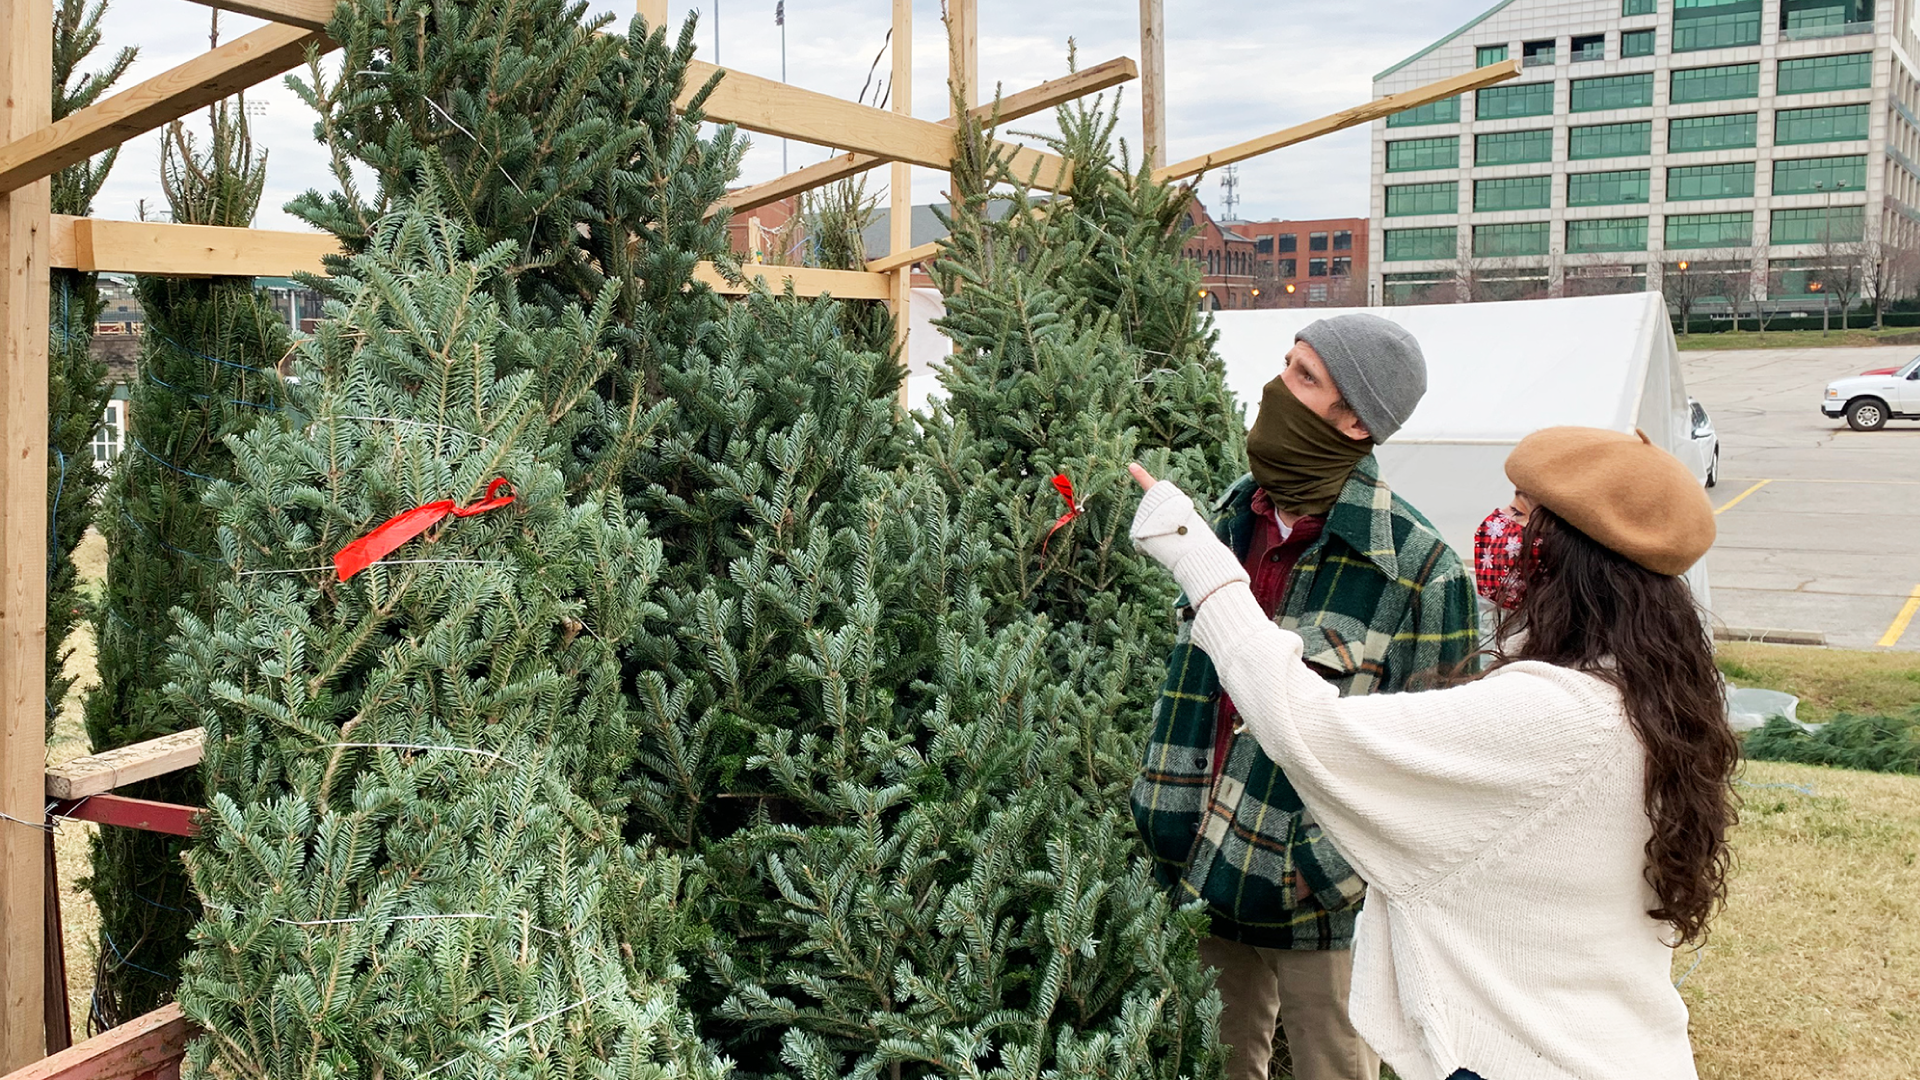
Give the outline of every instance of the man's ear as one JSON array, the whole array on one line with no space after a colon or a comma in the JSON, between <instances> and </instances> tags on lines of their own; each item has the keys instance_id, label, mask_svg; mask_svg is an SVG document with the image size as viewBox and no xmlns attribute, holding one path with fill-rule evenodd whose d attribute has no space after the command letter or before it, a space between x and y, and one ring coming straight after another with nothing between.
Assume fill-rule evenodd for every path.
<instances>
[{"instance_id":1,"label":"man's ear","mask_svg":"<svg viewBox=\"0 0 1920 1080\"><path fill-rule=\"evenodd\" d=\"M1371 439L1370 429L1350 409L1342 408L1337 411L1336 430L1354 441L1367 441Z\"/></svg>"}]
</instances>

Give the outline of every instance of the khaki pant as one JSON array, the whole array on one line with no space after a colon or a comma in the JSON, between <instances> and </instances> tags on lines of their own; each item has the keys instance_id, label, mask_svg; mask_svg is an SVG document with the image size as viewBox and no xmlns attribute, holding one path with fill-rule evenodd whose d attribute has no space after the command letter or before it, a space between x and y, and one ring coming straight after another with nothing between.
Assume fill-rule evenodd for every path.
<instances>
[{"instance_id":1,"label":"khaki pant","mask_svg":"<svg viewBox=\"0 0 1920 1080\"><path fill-rule=\"evenodd\" d=\"M1218 970L1218 985L1224 1008L1220 1024L1221 1040L1231 1047L1226 1074L1229 1080L1268 1080L1276 1023L1284 1025L1295 1080L1379 1080L1380 1060L1354 1030L1348 1015L1352 962L1352 951L1298 951L1263 949L1211 937L1202 940L1199 953L1203 962Z\"/></svg>"}]
</instances>

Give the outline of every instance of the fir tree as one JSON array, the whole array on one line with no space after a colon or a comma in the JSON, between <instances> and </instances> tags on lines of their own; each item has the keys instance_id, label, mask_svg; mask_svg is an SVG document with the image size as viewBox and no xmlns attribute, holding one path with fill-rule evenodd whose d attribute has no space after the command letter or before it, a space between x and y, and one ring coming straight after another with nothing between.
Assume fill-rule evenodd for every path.
<instances>
[{"instance_id":1,"label":"fir tree","mask_svg":"<svg viewBox=\"0 0 1920 1080\"><path fill-rule=\"evenodd\" d=\"M613 16L592 17L579 0L531 0L510 5L469 0L365 0L339 8L327 31L341 48L342 77L329 81L319 65L293 87L320 115L315 134L328 146L338 191L308 191L288 208L357 251L380 215L431 188L480 247L511 241L516 252L508 285L526 302L557 314L570 304L591 305L616 288L609 343L621 356L591 395L556 418L575 456L568 469L577 487L613 488L632 474L634 455L661 420L657 369L675 362L720 308L716 297L693 279L701 260L730 264L725 215L706 213L725 192L746 146L728 125L702 136L704 90L676 109L694 52L695 19L687 18L676 43L636 18L627 34L607 32ZM372 173L375 189L363 192L354 169Z\"/></svg>"},{"instance_id":2,"label":"fir tree","mask_svg":"<svg viewBox=\"0 0 1920 1080\"><path fill-rule=\"evenodd\" d=\"M108 476L94 463L91 444L112 389L105 385L105 367L90 354L93 332L104 306L94 273L59 268L52 271L49 356L49 509L50 531L47 632L47 732L50 738L73 681L65 672L69 635L86 610L71 555L93 523L95 501ZM99 47L107 0L62 0L54 10L52 115L55 121L97 102L125 73L136 57L136 49L123 47L100 71L80 76L79 69ZM51 182L52 213L87 216L117 157L118 148L57 172Z\"/></svg>"},{"instance_id":3,"label":"fir tree","mask_svg":"<svg viewBox=\"0 0 1920 1080\"><path fill-rule=\"evenodd\" d=\"M218 556L213 515L201 502L206 484L233 477L233 462L223 438L243 431L285 403L275 366L287 350L288 328L250 278L184 279L142 275L135 287L147 315L137 380L130 392L127 447L109 488L101 525L109 551L105 597L95 621L99 684L87 697L87 727L96 752L194 727L198 718L164 696L164 663L177 609L207 617L226 568ZM149 1011L169 999L197 912L180 857L186 841L156 833L110 828L94 835L90 888L101 915L94 1022L108 1028ZM177 121L165 131L160 176L175 222L245 228L253 219L265 180L265 154L254 154L242 104L222 103L209 111L210 135L204 151ZM127 792L138 797L197 806L202 788L192 771L146 780Z\"/></svg>"},{"instance_id":4,"label":"fir tree","mask_svg":"<svg viewBox=\"0 0 1920 1080\"><path fill-rule=\"evenodd\" d=\"M613 642L644 637L661 552L615 499L570 504L545 400L532 370L544 356L591 381L616 360L603 340L616 289L589 310L569 309L549 326L543 312L495 300L515 254L507 244L463 260L458 225L418 211L375 223L365 253L340 268L326 322L300 351L302 420L283 412L230 439L237 479L209 484L205 503L219 515L219 557L232 570L210 620L182 613L170 697L205 720L211 815L188 861L205 913L179 998L206 1033L190 1050L190 1076L704 1077L721 1075L676 999L687 887L677 861L621 841L615 777L633 754ZM511 504L448 522L344 582L330 564L341 547L402 510L443 499L470 505L500 478L511 484Z\"/></svg>"}]
</instances>

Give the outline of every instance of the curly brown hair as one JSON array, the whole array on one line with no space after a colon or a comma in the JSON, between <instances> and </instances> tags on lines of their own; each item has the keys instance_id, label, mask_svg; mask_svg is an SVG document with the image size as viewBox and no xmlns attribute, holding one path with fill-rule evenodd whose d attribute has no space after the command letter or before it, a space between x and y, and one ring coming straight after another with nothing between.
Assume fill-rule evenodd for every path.
<instances>
[{"instance_id":1,"label":"curly brown hair","mask_svg":"<svg viewBox=\"0 0 1920 1080\"><path fill-rule=\"evenodd\" d=\"M1739 744L1726 719L1723 684L1717 672L1705 620L1684 580L1654 573L1611 551L1542 507L1532 512L1523 536L1521 574L1527 585L1520 608L1498 628L1490 671L1518 661L1539 661L1582 671L1616 686L1645 754L1644 807L1652 826L1645 875L1660 901L1648 914L1675 927L1681 943L1705 940L1709 921L1724 902L1732 859L1726 836L1738 818L1732 780L1740 758Z\"/></svg>"}]
</instances>

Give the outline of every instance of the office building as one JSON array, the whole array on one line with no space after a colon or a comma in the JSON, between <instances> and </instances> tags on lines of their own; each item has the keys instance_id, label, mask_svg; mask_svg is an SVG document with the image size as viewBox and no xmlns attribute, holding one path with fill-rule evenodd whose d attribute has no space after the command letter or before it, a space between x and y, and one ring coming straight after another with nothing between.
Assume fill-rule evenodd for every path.
<instances>
[{"instance_id":1,"label":"office building","mask_svg":"<svg viewBox=\"0 0 1920 1080\"><path fill-rule=\"evenodd\" d=\"M1372 174L1370 299L1386 304L1584 294L1661 288L1667 274L1723 271L1731 302L1819 308L1824 275L1842 262L1857 263L1875 242L1907 244L1908 224L1920 220L1920 129L1913 0L1506 0L1375 79L1376 97L1400 92L1508 58L1523 60L1523 74L1511 82L1404 113L1374 125Z\"/></svg>"}]
</instances>

